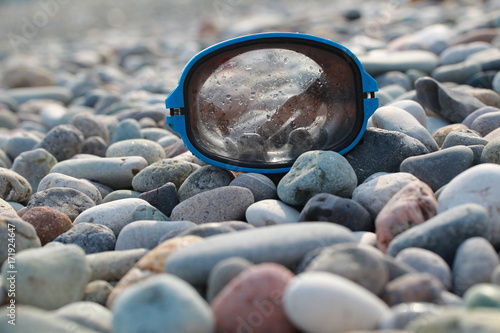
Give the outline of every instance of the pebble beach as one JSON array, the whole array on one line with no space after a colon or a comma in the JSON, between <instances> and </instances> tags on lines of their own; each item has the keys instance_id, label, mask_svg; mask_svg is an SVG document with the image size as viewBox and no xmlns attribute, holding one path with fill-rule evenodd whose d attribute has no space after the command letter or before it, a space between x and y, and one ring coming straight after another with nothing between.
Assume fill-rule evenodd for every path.
<instances>
[{"instance_id":1,"label":"pebble beach","mask_svg":"<svg viewBox=\"0 0 500 333\"><path fill-rule=\"evenodd\" d=\"M129 333L499 333L500 325L500 2L491 0L406 1L277 0L271 3L260 0L112 1L108 0L76 2L68 0L0 1L0 332ZM196 53L216 43L246 34L276 32L301 32L329 39L348 47L378 84L379 107L370 118L364 136L355 148L343 155L330 151L311 150L300 155L288 173L282 175L234 172L209 165L194 156L166 122L165 98L175 88L185 65Z\"/></svg>"}]
</instances>

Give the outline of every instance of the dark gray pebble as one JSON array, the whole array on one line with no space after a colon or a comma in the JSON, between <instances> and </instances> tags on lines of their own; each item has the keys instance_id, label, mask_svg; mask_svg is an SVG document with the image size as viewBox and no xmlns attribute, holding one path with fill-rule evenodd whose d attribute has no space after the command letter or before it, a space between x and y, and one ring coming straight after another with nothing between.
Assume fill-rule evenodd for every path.
<instances>
[{"instance_id":1,"label":"dark gray pebble","mask_svg":"<svg viewBox=\"0 0 500 333\"><path fill-rule=\"evenodd\" d=\"M463 129L459 130L453 131L446 136L444 140L441 148L443 149L455 146L462 145L466 146L475 145L486 145L488 142L488 140L484 139L479 133L471 129Z\"/></svg>"},{"instance_id":2,"label":"dark gray pebble","mask_svg":"<svg viewBox=\"0 0 500 333\"><path fill-rule=\"evenodd\" d=\"M177 195L177 192L175 184L171 182L169 182L160 187L140 194L139 198L144 200L148 202L167 216L170 216L172 210L179 202Z\"/></svg>"},{"instance_id":3,"label":"dark gray pebble","mask_svg":"<svg viewBox=\"0 0 500 333\"><path fill-rule=\"evenodd\" d=\"M261 174L253 173L246 173L240 175L233 180L228 186L238 186L248 188L252 192L254 196L255 202L267 199L277 199L277 191L276 186L272 180L266 176Z\"/></svg>"},{"instance_id":4,"label":"dark gray pebble","mask_svg":"<svg viewBox=\"0 0 500 333\"><path fill-rule=\"evenodd\" d=\"M35 148L43 148L53 155L58 161L61 161L69 159L75 155L82 153L84 137L82 133L75 127L71 125L58 125L50 130L45 137Z\"/></svg>"},{"instance_id":5,"label":"dark gray pebble","mask_svg":"<svg viewBox=\"0 0 500 333\"><path fill-rule=\"evenodd\" d=\"M233 174L227 170L213 166L210 165L199 168L187 177L178 190L178 196L180 202L202 192L229 185L234 178Z\"/></svg>"},{"instance_id":6,"label":"dark gray pebble","mask_svg":"<svg viewBox=\"0 0 500 333\"><path fill-rule=\"evenodd\" d=\"M100 224L88 223L80 223L73 226L71 229L56 238L52 241L67 244L75 244L81 247L85 252L87 254L109 251L113 251L115 248L116 238L112 230L105 226Z\"/></svg>"},{"instance_id":7,"label":"dark gray pebble","mask_svg":"<svg viewBox=\"0 0 500 333\"><path fill-rule=\"evenodd\" d=\"M82 146L82 153L85 154L89 154L101 157L105 157L108 146L108 145L105 140L101 137L97 136L92 136L85 139Z\"/></svg>"}]
</instances>

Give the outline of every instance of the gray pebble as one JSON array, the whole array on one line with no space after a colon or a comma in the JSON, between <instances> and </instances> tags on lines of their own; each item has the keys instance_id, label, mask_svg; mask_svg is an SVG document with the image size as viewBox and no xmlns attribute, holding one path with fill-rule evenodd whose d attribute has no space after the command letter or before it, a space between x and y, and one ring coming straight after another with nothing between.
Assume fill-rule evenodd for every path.
<instances>
[{"instance_id":1,"label":"gray pebble","mask_svg":"<svg viewBox=\"0 0 500 333\"><path fill-rule=\"evenodd\" d=\"M150 165L139 172L132 181L132 186L136 191L145 192L155 189L169 182L173 182L178 189L187 177L201 167L196 164L172 159L164 159Z\"/></svg>"},{"instance_id":2,"label":"gray pebble","mask_svg":"<svg viewBox=\"0 0 500 333\"><path fill-rule=\"evenodd\" d=\"M2 149L0 149L0 167L5 168L11 168L12 164L12 160L7 156L6 152Z\"/></svg>"},{"instance_id":3,"label":"gray pebble","mask_svg":"<svg viewBox=\"0 0 500 333\"><path fill-rule=\"evenodd\" d=\"M467 60L462 62L454 64L440 66L435 69L432 73L433 78L440 82L448 82L465 83L467 79L481 71L482 68L480 62L472 60Z\"/></svg>"},{"instance_id":4,"label":"gray pebble","mask_svg":"<svg viewBox=\"0 0 500 333\"><path fill-rule=\"evenodd\" d=\"M119 141L114 143L109 146L106 152L106 157L113 157L136 156L141 156L147 160L148 165L156 162L165 158L165 153L162 147L157 143L153 141L144 139L130 139Z\"/></svg>"},{"instance_id":5,"label":"gray pebble","mask_svg":"<svg viewBox=\"0 0 500 333\"><path fill-rule=\"evenodd\" d=\"M0 106L0 128L13 129L18 128L20 124L19 120L16 114L13 112Z\"/></svg>"},{"instance_id":6,"label":"gray pebble","mask_svg":"<svg viewBox=\"0 0 500 333\"><path fill-rule=\"evenodd\" d=\"M490 106L486 106L476 110L473 112L463 120L462 124L470 128L473 122L479 117L485 114L493 112L497 112L500 111L500 109L495 107Z\"/></svg>"},{"instance_id":7,"label":"gray pebble","mask_svg":"<svg viewBox=\"0 0 500 333\"><path fill-rule=\"evenodd\" d=\"M111 332L112 316L111 310L101 305L94 302L84 301L77 302L66 305L58 309L54 313L54 317L64 319L81 325L90 329L92 329L98 332Z\"/></svg>"},{"instance_id":8,"label":"gray pebble","mask_svg":"<svg viewBox=\"0 0 500 333\"><path fill-rule=\"evenodd\" d=\"M102 199L101 193L99 191L96 186L86 181L62 174L58 173L50 173L43 178L40 182L38 186L38 190L43 191L55 187L60 187L71 188L79 191L85 194L94 201L96 205L101 203Z\"/></svg>"},{"instance_id":9,"label":"gray pebble","mask_svg":"<svg viewBox=\"0 0 500 333\"><path fill-rule=\"evenodd\" d=\"M0 168L0 198L1 198L7 201L22 202L30 198L32 191L31 185L29 183L25 178L16 172L9 169Z\"/></svg>"},{"instance_id":10,"label":"gray pebble","mask_svg":"<svg viewBox=\"0 0 500 333\"><path fill-rule=\"evenodd\" d=\"M477 131L480 135L485 136L494 130L500 127L500 108L497 112L489 112L482 115L477 118L473 122L470 127L473 130Z\"/></svg>"},{"instance_id":11,"label":"gray pebble","mask_svg":"<svg viewBox=\"0 0 500 333\"><path fill-rule=\"evenodd\" d=\"M156 142L160 144L159 140L163 139L166 140L170 138L172 139L175 138L179 138L173 134L169 131L165 129L159 128L147 128L145 129L141 129L141 132L144 139L150 140Z\"/></svg>"},{"instance_id":12,"label":"gray pebble","mask_svg":"<svg viewBox=\"0 0 500 333\"><path fill-rule=\"evenodd\" d=\"M114 281L118 281L149 251L146 249L131 249L133 250L115 251L109 251L91 254L85 256L92 272L89 281L98 280L102 280L111 282Z\"/></svg>"},{"instance_id":13,"label":"gray pebble","mask_svg":"<svg viewBox=\"0 0 500 333\"><path fill-rule=\"evenodd\" d=\"M30 87L10 89L6 92L8 97L12 98L15 102L20 104L30 100L34 100L47 99L59 101L66 104L66 103L70 102L73 97L72 93L68 88L55 86L51 86L49 87Z\"/></svg>"},{"instance_id":14,"label":"gray pebble","mask_svg":"<svg viewBox=\"0 0 500 333\"><path fill-rule=\"evenodd\" d=\"M105 157L108 146L106 142L100 137L96 136L92 136L88 138L86 138L83 142L82 149L82 153L85 154L89 154L101 157Z\"/></svg>"},{"instance_id":15,"label":"gray pebble","mask_svg":"<svg viewBox=\"0 0 500 333\"><path fill-rule=\"evenodd\" d=\"M141 128L140 130L140 125L137 120L131 119L125 119L118 124L114 129L112 133L111 132L110 144L124 140L135 139L142 139Z\"/></svg>"},{"instance_id":16,"label":"gray pebble","mask_svg":"<svg viewBox=\"0 0 500 333\"><path fill-rule=\"evenodd\" d=\"M455 146L464 145L464 146L479 145L486 145L489 141L483 138L482 138L480 134L473 130L469 129L461 129L463 130L458 130L450 132L445 138L441 148L444 149Z\"/></svg>"},{"instance_id":17,"label":"gray pebble","mask_svg":"<svg viewBox=\"0 0 500 333\"><path fill-rule=\"evenodd\" d=\"M110 136L108 128L101 122L99 120L96 116L87 113L83 113L76 116L71 120L71 124L77 128L83 135L85 139L95 136L102 138L105 142L109 142Z\"/></svg>"},{"instance_id":18,"label":"gray pebble","mask_svg":"<svg viewBox=\"0 0 500 333\"><path fill-rule=\"evenodd\" d=\"M46 150L41 148L39 148L24 152L17 156L12 166L12 170L23 176L27 180L28 180L34 192L38 191L40 181L49 173L51 169L57 162L56 158Z\"/></svg>"},{"instance_id":19,"label":"gray pebble","mask_svg":"<svg viewBox=\"0 0 500 333\"><path fill-rule=\"evenodd\" d=\"M41 247L41 242L37 235L35 228L29 223L19 218L0 215L0 236L2 240L7 240L10 234L14 233L15 237L15 245L16 255L27 249ZM0 250L0 263L3 263L9 256L8 246L3 246Z\"/></svg>"},{"instance_id":20,"label":"gray pebble","mask_svg":"<svg viewBox=\"0 0 500 333\"><path fill-rule=\"evenodd\" d=\"M438 301L441 296L441 292L443 291L443 287L440 281L434 276L428 273L413 273L404 275L388 283L381 297L389 306L394 306L403 303L423 302L430 303L434 303Z\"/></svg>"},{"instance_id":21,"label":"gray pebble","mask_svg":"<svg viewBox=\"0 0 500 333\"><path fill-rule=\"evenodd\" d=\"M179 201L183 201L199 193L221 187L228 186L234 178L233 174L227 170L210 165L199 168L189 175L178 189L178 195Z\"/></svg>"},{"instance_id":22,"label":"gray pebble","mask_svg":"<svg viewBox=\"0 0 500 333\"><path fill-rule=\"evenodd\" d=\"M5 152L11 160L14 160L17 156L23 152L30 151L41 142L41 139L32 133L28 132L20 132L22 133L17 133L12 136L8 140L5 145Z\"/></svg>"},{"instance_id":23,"label":"gray pebble","mask_svg":"<svg viewBox=\"0 0 500 333\"><path fill-rule=\"evenodd\" d=\"M179 233L176 237L190 236L196 236L204 238L227 233L235 232L235 230L229 226L225 225L221 223L214 222L212 223L205 223L196 226L192 228L187 229Z\"/></svg>"},{"instance_id":24,"label":"gray pebble","mask_svg":"<svg viewBox=\"0 0 500 333\"><path fill-rule=\"evenodd\" d=\"M243 187L247 188L253 193L255 202L267 199L277 199L277 191L276 186L270 178L264 175L255 173L244 173L232 180L229 186L236 186Z\"/></svg>"},{"instance_id":25,"label":"gray pebble","mask_svg":"<svg viewBox=\"0 0 500 333\"><path fill-rule=\"evenodd\" d=\"M243 258L239 257L233 257L222 260L214 266L211 270L208 278L206 296L207 301L210 303L221 290L234 278L239 274L249 267L253 266L253 263Z\"/></svg>"},{"instance_id":26,"label":"gray pebble","mask_svg":"<svg viewBox=\"0 0 500 333\"><path fill-rule=\"evenodd\" d=\"M179 202L177 195L176 185L170 182L162 186L153 190L141 193L138 198L145 200L160 211L167 216L170 216L173 209Z\"/></svg>"},{"instance_id":27,"label":"gray pebble","mask_svg":"<svg viewBox=\"0 0 500 333\"><path fill-rule=\"evenodd\" d=\"M483 150L481 154L481 162L484 163L489 163L500 164L500 138L499 138L491 140L487 145L485 145Z\"/></svg>"},{"instance_id":28,"label":"gray pebble","mask_svg":"<svg viewBox=\"0 0 500 333\"><path fill-rule=\"evenodd\" d=\"M481 41L477 41L479 42L475 42L464 44L453 45L444 50L440 55L440 63L443 65L447 65L459 63L465 60L469 56L477 52L491 48L491 44Z\"/></svg>"},{"instance_id":29,"label":"gray pebble","mask_svg":"<svg viewBox=\"0 0 500 333\"><path fill-rule=\"evenodd\" d=\"M79 246L84 250L86 254L98 253L99 252L111 251L115 249L116 238L112 230L103 225L91 223L80 223L73 226L71 229L55 238L52 242L57 242L65 244L74 244Z\"/></svg>"},{"instance_id":30,"label":"gray pebble","mask_svg":"<svg viewBox=\"0 0 500 333\"><path fill-rule=\"evenodd\" d=\"M125 199L130 198L139 198L139 197L141 193L136 191L130 190L117 190L113 191L108 194L103 198L102 203L105 203L117 200Z\"/></svg>"},{"instance_id":31,"label":"gray pebble","mask_svg":"<svg viewBox=\"0 0 500 333\"><path fill-rule=\"evenodd\" d=\"M384 87L389 85L396 84L402 87L407 91L412 89L413 84L410 79L406 74L399 71L391 71L377 76L376 79L380 88Z\"/></svg>"},{"instance_id":32,"label":"gray pebble","mask_svg":"<svg viewBox=\"0 0 500 333\"><path fill-rule=\"evenodd\" d=\"M75 127L71 125L58 125L50 130L45 137L35 148L44 148L49 152L59 161L63 161L69 159L75 155L82 152L84 138L81 132Z\"/></svg>"},{"instance_id":33,"label":"gray pebble","mask_svg":"<svg viewBox=\"0 0 500 333\"><path fill-rule=\"evenodd\" d=\"M390 317L384 318L379 327L385 330L394 329L403 329L412 321L422 316L430 314L438 313L440 307L434 304L422 302L414 302L412 303L405 303L399 304L395 306L391 309L392 313Z\"/></svg>"},{"instance_id":34,"label":"gray pebble","mask_svg":"<svg viewBox=\"0 0 500 333\"><path fill-rule=\"evenodd\" d=\"M105 306L108 298L111 293L113 286L109 282L102 280L94 280L87 284L83 301L95 302L96 303Z\"/></svg>"}]
</instances>

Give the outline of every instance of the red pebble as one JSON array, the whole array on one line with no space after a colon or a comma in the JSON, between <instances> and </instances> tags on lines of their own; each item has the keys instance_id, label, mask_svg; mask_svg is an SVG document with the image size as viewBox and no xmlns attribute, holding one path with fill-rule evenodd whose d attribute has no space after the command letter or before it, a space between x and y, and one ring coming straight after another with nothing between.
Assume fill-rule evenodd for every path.
<instances>
[{"instance_id":1,"label":"red pebble","mask_svg":"<svg viewBox=\"0 0 500 333\"><path fill-rule=\"evenodd\" d=\"M42 244L43 245L51 241L61 234L71 229L73 225L70 218L66 215L52 208L39 206L41 207L34 207L28 210L22 215L22 219L33 225Z\"/></svg>"}]
</instances>

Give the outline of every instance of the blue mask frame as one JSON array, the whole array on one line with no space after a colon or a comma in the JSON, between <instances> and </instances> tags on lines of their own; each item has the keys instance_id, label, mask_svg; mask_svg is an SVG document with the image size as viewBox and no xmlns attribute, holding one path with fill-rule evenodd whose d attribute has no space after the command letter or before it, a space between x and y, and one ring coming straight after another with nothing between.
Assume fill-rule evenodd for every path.
<instances>
[{"instance_id":1,"label":"blue mask frame","mask_svg":"<svg viewBox=\"0 0 500 333\"><path fill-rule=\"evenodd\" d=\"M191 111L187 95L193 75L200 68L200 64L205 63L229 50L234 53L238 48L255 44L269 43L279 48L281 41L288 45L304 43L312 44L316 48L321 48L341 56L351 66L358 89L356 100L358 111L356 130L350 136L348 142L338 149L331 149L341 154L345 154L356 146L363 136L366 129L367 122L378 106L378 98L375 98L375 93L378 89L376 80L367 73L358 59L352 52L345 47L330 40L306 34L276 32L278 33L264 33L244 36L225 41L212 46L196 54L186 65L180 77L178 85L169 95L166 100L166 106L170 111L170 116L167 116L167 123L173 130L179 134L187 148L197 157L207 163L219 167L239 172L274 173L283 173L288 172L295 159L291 159L283 163L262 163L254 161L243 161L219 155L215 152L206 149L193 138L193 126L187 117Z\"/></svg>"}]
</instances>

